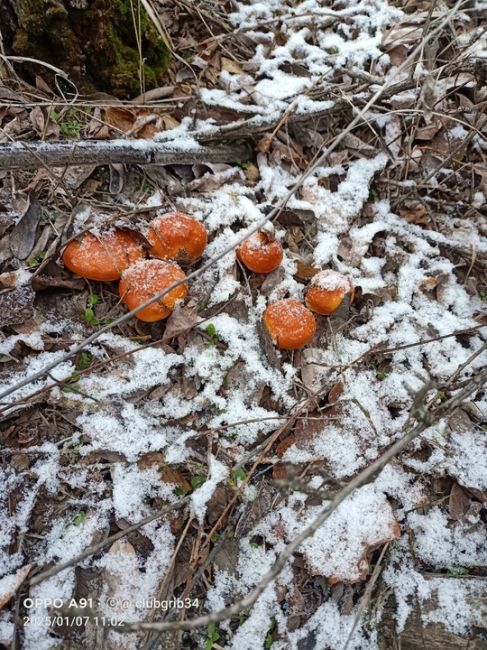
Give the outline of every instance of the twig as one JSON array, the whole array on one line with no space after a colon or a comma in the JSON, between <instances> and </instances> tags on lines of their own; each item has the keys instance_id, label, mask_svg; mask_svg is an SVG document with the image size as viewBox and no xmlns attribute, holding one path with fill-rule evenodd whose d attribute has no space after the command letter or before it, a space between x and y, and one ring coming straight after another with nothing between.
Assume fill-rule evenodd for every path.
<instances>
[{"instance_id":1,"label":"twig","mask_svg":"<svg viewBox=\"0 0 487 650\"><path fill-rule=\"evenodd\" d=\"M159 631L176 630L189 630L215 623L238 615L244 610L252 606L258 598L279 574L304 541L314 535L315 533L338 507L356 490L373 481L393 458L402 451L416 438L436 421L459 406L468 396L476 391L487 379L487 369L471 379L470 383L456 396L437 407L434 412L427 411L423 403L415 403L410 417L417 420L417 424L404 437L397 441L373 463L363 470L337 493L333 500L318 515L293 541L289 543L271 568L251 592L239 601L217 612L183 621L155 623L145 623L141 622L126 624L119 631L131 632L141 630L155 630ZM423 391L419 391L419 395L423 396Z\"/></svg>"},{"instance_id":2,"label":"twig","mask_svg":"<svg viewBox=\"0 0 487 650\"><path fill-rule=\"evenodd\" d=\"M456 331L449 334L427 339L413 343L396 346L392 348L384 348L376 347L368 350L358 357L350 362L343 370L345 370L360 362L369 356L379 354L387 354L424 345L464 334L469 334L487 327L487 325L482 324L474 327ZM315 365L324 365L314 362L309 362Z\"/></svg>"},{"instance_id":3,"label":"twig","mask_svg":"<svg viewBox=\"0 0 487 650\"><path fill-rule=\"evenodd\" d=\"M346 640L343 650L347 650L353 637L355 630L364 610L368 603L373 589L382 569L382 562L390 545L389 541L383 548L380 554L379 558L358 605L352 626Z\"/></svg>"},{"instance_id":4,"label":"twig","mask_svg":"<svg viewBox=\"0 0 487 650\"><path fill-rule=\"evenodd\" d=\"M27 583L32 587L68 568L89 557L96 554L108 545L118 540L148 524L162 517L173 510L183 508L188 502L190 497L183 497L178 503L170 505L121 531L110 536L98 543L90 546L81 553L68 561L56 565L39 573L28 580Z\"/></svg>"}]
</instances>

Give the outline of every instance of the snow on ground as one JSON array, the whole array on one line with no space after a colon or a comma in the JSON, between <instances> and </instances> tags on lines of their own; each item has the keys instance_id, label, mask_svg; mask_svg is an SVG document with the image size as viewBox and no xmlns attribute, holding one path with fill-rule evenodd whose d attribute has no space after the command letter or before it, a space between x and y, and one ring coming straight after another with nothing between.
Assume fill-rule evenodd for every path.
<instances>
[{"instance_id":1,"label":"snow on ground","mask_svg":"<svg viewBox=\"0 0 487 650\"><path fill-rule=\"evenodd\" d=\"M233 480L233 465L246 459L302 400L311 385L326 394L339 383L341 392L329 413L317 409L314 414L326 418L322 427L303 427L284 452L265 459L271 465L285 464L292 476L313 462L301 485L313 491L331 491L366 466L404 432L415 393L428 381L445 385L461 364L468 364L457 379L467 379L486 366L486 353L468 361L485 340L480 330L463 337L438 338L477 325L482 302L459 277L442 247L454 238L471 243L479 255L487 252L487 243L474 226L463 240L447 212L443 222L448 235L404 221L386 199L370 201L373 180L391 163L379 150L375 155L318 166L287 205L287 210L311 214L314 227L305 262L318 268L333 268L349 276L369 301L345 328L340 320L327 322L305 353L270 358L264 350L260 322L268 302L285 297L303 298L305 285L295 277L295 265L302 255L288 243L286 227L276 222L276 236L285 244L285 260L255 294L236 271L234 254L227 255L195 281L190 290L218 313L198 322L179 347L139 347L120 333L105 334L88 348L96 362L128 353L103 371L83 374L71 393L56 387L49 392L49 408L65 409L74 432L68 442L48 441L21 451L37 459L28 467L5 464L1 469L0 566L4 575L11 576L25 563L25 549L14 540L29 533L37 499L64 493L62 508L51 509L42 522L42 534L34 546L29 539L29 561L43 565L71 558L108 532L113 518L128 525L153 512L155 503L178 501L175 484L164 478L160 463L202 475L191 495L191 509L199 525L207 531L213 492ZM431 503L431 481L451 477L465 490L487 490L485 432L478 423L487 419L486 397L473 404L479 415L462 426L433 425L421 436L430 456L415 455L420 442L399 462L385 468L375 482L354 493L300 549L300 557L309 576L323 576L333 582L357 583L368 573L372 550L389 542L392 549L382 576L397 598L397 630L403 629L415 598L422 602L436 594L437 606L423 614L424 622L440 622L459 635L470 631L473 598L481 598L482 588L467 579L450 583L446 577L425 580L421 567L435 571L486 566L485 527L479 510L453 521L442 503ZM220 87L200 90L203 103L265 118L293 108L303 112L329 108L330 101L314 100L303 94L333 77L339 67L361 72L374 60L374 74L381 79L394 78L394 66L383 46L385 32L405 18L402 11L385 0L342 1L337 9L317 0L296 3L265 0L238 4L228 20L256 44L247 73L221 72ZM270 585L237 627L222 623L228 649L264 647L269 629L280 633L272 648L298 648L312 637L318 650L342 648L355 622L356 603L346 613L331 596L308 611L308 621L297 629L289 629L285 611L295 614L302 610L291 562L274 584ZM324 506L296 488L286 495L274 494L273 509L246 523L237 539L236 565L215 571L202 610L214 612L252 590L283 549ZM204 221L211 235L204 261L217 254L261 220L299 179L300 169L261 152L256 159L260 178L254 186L234 177L209 191L176 197L177 206ZM144 557L128 542L119 542L97 558L84 560L81 566L105 572L101 598L154 598L169 566L177 539L167 521L143 529L151 547ZM7 356L21 342L32 350L24 365L1 376L2 391L61 356L44 348L42 336L59 329L70 334L73 344L83 339L83 327L61 322L54 311L36 332L3 338L0 352ZM69 569L30 590L30 595L70 598L75 592L75 570ZM7 398L14 414L16 400L75 372L75 361L59 364L51 375ZM355 362L376 346L392 348L435 338L433 343L389 352L386 370ZM47 625L26 626L25 648L51 648L60 644ZM377 649L378 633L359 624L348 648ZM191 121L162 136L192 146ZM237 507L242 517L260 496L258 481ZM13 616L3 611L0 618L0 642L13 634ZM278 44L265 25L285 16ZM198 441L212 431L213 453L197 451ZM148 617L147 613L134 607L124 614L129 621ZM147 454L159 454L157 462L143 466ZM157 192L147 203L155 206L163 197ZM326 181L332 176L340 179L333 190ZM199 129L213 128L210 120L196 124ZM486 199L476 194L474 200L479 207ZM305 381L303 364L313 376ZM114 647L122 638L111 633ZM367 219L359 219L367 205Z\"/></svg>"}]
</instances>

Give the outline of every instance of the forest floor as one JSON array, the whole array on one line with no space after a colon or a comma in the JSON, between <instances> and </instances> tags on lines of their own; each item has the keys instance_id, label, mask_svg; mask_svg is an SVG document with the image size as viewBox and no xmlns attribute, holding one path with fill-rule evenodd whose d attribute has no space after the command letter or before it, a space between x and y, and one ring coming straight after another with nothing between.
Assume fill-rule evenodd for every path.
<instances>
[{"instance_id":1,"label":"forest floor","mask_svg":"<svg viewBox=\"0 0 487 650\"><path fill-rule=\"evenodd\" d=\"M49 166L33 160L32 168L0 169L0 487L0 644L8 648L206 649L357 650L485 648L487 636L487 393L485 388L487 303L487 43L485 2L362 0L159 1L157 5L176 52L164 88L131 101L66 95L66 84L53 82L42 65L34 86L26 84L5 61L0 82L0 142L127 140L144 149L149 138L197 155L201 145L248 146L246 159L188 164ZM131 318L116 324L126 312L115 282L86 281L63 267L62 253L68 239L116 226L143 234L156 214L174 210L190 213L205 224L210 238L202 259L190 267L189 296L166 321L150 324ZM301 350L277 351L261 324L266 305L284 297L302 299L312 277L322 269L333 269L353 279L355 296L330 317L319 317L315 338ZM284 263L268 276L250 273L228 249L269 216L284 248Z\"/></svg>"}]
</instances>

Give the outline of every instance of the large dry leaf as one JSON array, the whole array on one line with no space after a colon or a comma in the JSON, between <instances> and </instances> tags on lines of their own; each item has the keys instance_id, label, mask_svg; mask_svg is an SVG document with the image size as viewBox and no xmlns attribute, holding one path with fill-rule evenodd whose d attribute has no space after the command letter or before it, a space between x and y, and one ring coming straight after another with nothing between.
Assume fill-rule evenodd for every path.
<instances>
[{"instance_id":1,"label":"large dry leaf","mask_svg":"<svg viewBox=\"0 0 487 650\"><path fill-rule=\"evenodd\" d=\"M10 248L13 255L19 259L24 260L28 257L34 246L36 239L36 230L42 214L41 205L36 199L32 199L26 211L14 228L10 235Z\"/></svg>"},{"instance_id":2,"label":"large dry leaf","mask_svg":"<svg viewBox=\"0 0 487 650\"><path fill-rule=\"evenodd\" d=\"M6 576L0 579L0 610L8 603L15 594L27 576L31 568L30 564L19 569L15 574Z\"/></svg>"}]
</instances>

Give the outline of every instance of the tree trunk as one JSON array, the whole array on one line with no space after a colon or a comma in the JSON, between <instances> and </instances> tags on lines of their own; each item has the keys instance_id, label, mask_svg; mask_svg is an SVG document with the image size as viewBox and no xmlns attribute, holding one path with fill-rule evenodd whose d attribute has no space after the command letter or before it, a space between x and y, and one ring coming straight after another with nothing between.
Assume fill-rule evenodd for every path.
<instances>
[{"instance_id":1,"label":"tree trunk","mask_svg":"<svg viewBox=\"0 0 487 650\"><path fill-rule=\"evenodd\" d=\"M138 0L0 0L0 28L7 55L31 58L48 63L63 70L81 93L100 91L109 92L121 98L129 98L163 84L164 74L169 64L170 52ZM32 83L37 75L53 84L53 72L40 64L29 62L12 61L19 74Z\"/></svg>"}]
</instances>

